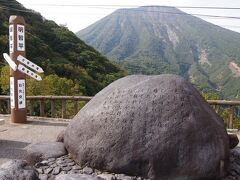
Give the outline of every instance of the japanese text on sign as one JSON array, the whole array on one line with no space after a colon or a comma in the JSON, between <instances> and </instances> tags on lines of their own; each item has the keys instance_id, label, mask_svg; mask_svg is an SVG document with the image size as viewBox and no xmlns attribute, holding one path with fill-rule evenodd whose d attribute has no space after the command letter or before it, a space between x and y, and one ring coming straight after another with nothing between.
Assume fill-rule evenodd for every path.
<instances>
[{"instance_id":1,"label":"japanese text on sign","mask_svg":"<svg viewBox=\"0 0 240 180\"><path fill-rule=\"evenodd\" d=\"M18 80L18 107L19 109L24 108L25 108L26 105L25 104L26 101L25 100L26 96L25 98L25 80Z\"/></svg>"},{"instance_id":2,"label":"japanese text on sign","mask_svg":"<svg viewBox=\"0 0 240 180\"><path fill-rule=\"evenodd\" d=\"M12 53L14 49L14 27L15 26L11 25L9 27L9 47L10 53Z\"/></svg>"},{"instance_id":3,"label":"japanese text on sign","mask_svg":"<svg viewBox=\"0 0 240 180\"><path fill-rule=\"evenodd\" d=\"M17 25L17 51L25 51L25 32L24 25Z\"/></svg>"},{"instance_id":4,"label":"japanese text on sign","mask_svg":"<svg viewBox=\"0 0 240 180\"><path fill-rule=\"evenodd\" d=\"M11 108L15 108L15 103L14 92L15 94L14 89L14 77L10 77L10 99L11 103L10 101L11 107Z\"/></svg>"}]
</instances>

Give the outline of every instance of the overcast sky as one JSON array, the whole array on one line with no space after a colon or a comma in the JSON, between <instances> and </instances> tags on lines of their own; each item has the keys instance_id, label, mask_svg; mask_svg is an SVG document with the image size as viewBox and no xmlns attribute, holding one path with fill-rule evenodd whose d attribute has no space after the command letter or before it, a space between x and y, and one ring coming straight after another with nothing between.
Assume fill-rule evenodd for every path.
<instances>
[{"instance_id":1,"label":"overcast sky","mask_svg":"<svg viewBox=\"0 0 240 180\"><path fill-rule=\"evenodd\" d=\"M50 20L54 20L56 23L65 25L74 32L83 29L119 8L129 6L157 5L178 6L195 6L228 7L240 7L240 0L175 0L132 0L100 0L60 0L56 1L44 0L17 0L21 3L27 8L29 8L39 12L46 18ZM240 17L240 10L224 10L202 9L180 9L188 13L203 14ZM213 18L202 18L205 20L232 30L240 32L240 19ZM102 7L82 6L77 5L103 5ZM66 5L64 6L55 6L57 5ZM114 6L108 6L110 5L116 5Z\"/></svg>"}]
</instances>

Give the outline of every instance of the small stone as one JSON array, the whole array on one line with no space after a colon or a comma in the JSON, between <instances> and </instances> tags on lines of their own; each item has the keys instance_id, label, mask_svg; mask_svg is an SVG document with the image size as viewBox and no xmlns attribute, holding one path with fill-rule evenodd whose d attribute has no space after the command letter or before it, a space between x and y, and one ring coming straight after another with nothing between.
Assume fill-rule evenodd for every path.
<instances>
[{"instance_id":1,"label":"small stone","mask_svg":"<svg viewBox=\"0 0 240 180\"><path fill-rule=\"evenodd\" d=\"M39 176L40 180L48 180L48 176L44 174L40 174Z\"/></svg>"},{"instance_id":2,"label":"small stone","mask_svg":"<svg viewBox=\"0 0 240 180\"><path fill-rule=\"evenodd\" d=\"M128 176L124 174L118 174L117 176L117 180L133 180L136 178L129 176Z\"/></svg>"},{"instance_id":3,"label":"small stone","mask_svg":"<svg viewBox=\"0 0 240 180\"><path fill-rule=\"evenodd\" d=\"M49 169L45 169L44 172L46 174L47 174L51 173L53 169L51 168L47 168Z\"/></svg>"},{"instance_id":4,"label":"small stone","mask_svg":"<svg viewBox=\"0 0 240 180\"><path fill-rule=\"evenodd\" d=\"M55 180L56 175L55 177L55 175L50 175L48 178L48 180Z\"/></svg>"},{"instance_id":5,"label":"small stone","mask_svg":"<svg viewBox=\"0 0 240 180\"><path fill-rule=\"evenodd\" d=\"M89 167L85 167L84 169L83 167L83 173L88 174L92 174L93 173L93 169Z\"/></svg>"},{"instance_id":6,"label":"small stone","mask_svg":"<svg viewBox=\"0 0 240 180\"><path fill-rule=\"evenodd\" d=\"M62 160L65 160L69 157L67 156L63 156L59 158Z\"/></svg>"},{"instance_id":7,"label":"small stone","mask_svg":"<svg viewBox=\"0 0 240 180\"><path fill-rule=\"evenodd\" d=\"M83 170L81 170L83 169L79 170L80 174L83 174Z\"/></svg>"},{"instance_id":8,"label":"small stone","mask_svg":"<svg viewBox=\"0 0 240 180\"><path fill-rule=\"evenodd\" d=\"M35 167L38 168L42 166L48 166L48 161L44 160L44 161L39 162L35 164Z\"/></svg>"},{"instance_id":9,"label":"small stone","mask_svg":"<svg viewBox=\"0 0 240 180\"><path fill-rule=\"evenodd\" d=\"M42 165L40 162L38 163L36 163L35 166L37 168L41 167Z\"/></svg>"},{"instance_id":10,"label":"small stone","mask_svg":"<svg viewBox=\"0 0 240 180\"><path fill-rule=\"evenodd\" d=\"M56 162L49 162L48 165L50 166Z\"/></svg>"},{"instance_id":11,"label":"small stone","mask_svg":"<svg viewBox=\"0 0 240 180\"><path fill-rule=\"evenodd\" d=\"M80 170L82 168L78 165L75 165L71 168L74 170Z\"/></svg>"},{"instance_id":12,"label":"small stone","mask_svg":"<svg viewBox=\"0 0 240 180\"><path fill-rule=\"evenodd\" d=\"M49 166L42 166L42 170L43 168L44 170L49 168Z\"/></svg>"},{"instance_id":13,"label":"small stone","mask_svg":"<svg viewBox=\"0 0 240 180\"><path fill-rule=\"evenodd\" d=\"M61 171L61 168L59 167L55 167L53 170L52 174L54 175L58 175Z\"/></svg>"},{"instance_id":14,"label":"small stone","mask_svg":"<svg viewBox=\"0 0 240 180\"><path fill-rule=\"evenodd\" d=\"M72 166L75 165L75 162L72 162L68 163L68 166Z\"/></svg>"},{"instance_id":15,"label":"small stone","mask_svg":"<svg viewBox=\"0 0 240 180\"><path fill-rule=\"evenodd\" d=\"M116 179L114 175L110 174L108 174L104 173L97 176L105 180L115 180Z\"/></svg>"},{"instance_id":16,"label":"small stone","mask_svg":"<svg viewBox=\"0 0 240 180\"><path fill-rule=\"evenodd\" d=\"M56 163L60 165L61 164L66 163L62 160L57 160Z\"/></svg>"},{"instance_id":17,"label":"small stone","mask_svg":"<svg viewBox=\"0 0 240 180\"><path fill-rule=\"evenodd\" d=\"M71 169L73 170L69 171L69 174L81 174L79 170L75 170Z\"/></svg>"},{"instance_id":18,"label":"small stone","mask_svg":"<svg viewBox=\"0 0 240 180\"><path fill-rule=\"evenodd\" d=\"M47 163L55 161L57 159L53 158L49 158L47 161L49 162Z\"/></svg>"},{"instance_id":19,"label":"small stone","mask_svg":"<svg viewBox=\"0 0 240 180\"><path fill-rule=\"evenodd\" d=\"M62 170L65 171L70 171L72 168L68 166L64 167L62 167Z\"/></svg>"},{"instance_id":20,"label":"small stone","mask_svg":"<svg viewBox=\"0 0 240 180\"><path fill-rule=\"evenodd\" d=\"M57 164L53 163L55 164L50 165L51 168L53 168L57 167Z\"/></svg>"},{"instance_id":21,"label":"small stone","mask_svg":"<svg viewBox=\"0 0 240 180\"><path fill-rule=\"evenodd\" d=\"M66 159L65 161L66 163L70 163L74 162L74 161L70 159Z\"/></svg>"},{"instance_id":22,"label":"small stone","mask_svg":"<svg viewBox=\"0 0 240 180\"><path fill-rule=\"evenodd\" d=\"M63 167L65 167L69 166L65 163L66 164L62 164L59 166Z\"/></svg>"},{"instance_id":23,"label":"small stone","mask_svg":"<svg viewBox=\"0 0 240 180\"><path fill-rule=\"evenodd\" d=\"M48 164L48 161L46 160L44 160L40 162L43 166L44 165Z\"/></svg>"},{"instance_id":24,"label":"small stone","mask_svg":"<svg viewBox=\"0 0 240 180\"><path fill-rule=\"evenodd\" d=\"M94 170L95 174L100 175L98 174L102 174L102 172L96 169L95 168L95 172Z\"/></svg>"},{"instance_id":25,"label":"small stone","mask_svg":"<svg viewBox=\"0 0 240 180\"><path fill-rule=\"evenodd\" d=\"M36 169L39 174L43 174L43 169L42 168L38 168Z\"/></svg>"},{"instance_id":26,"label":"small stone","mask_svg":"<svg viewBox=\"0 0 240 180\"><path fill-rule=\"evenodd\" d=\"M65 171L61 171L60 174L69 174Z\"/></svg>"}]
</instances>

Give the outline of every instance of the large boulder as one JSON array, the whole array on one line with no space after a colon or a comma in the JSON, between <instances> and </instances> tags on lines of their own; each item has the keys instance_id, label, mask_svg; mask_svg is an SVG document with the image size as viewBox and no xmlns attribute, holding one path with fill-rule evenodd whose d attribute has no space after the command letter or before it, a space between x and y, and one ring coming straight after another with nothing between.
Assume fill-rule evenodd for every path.
<instances>
[{"instance_id":1,"label":"large boulder","mask_svg":"<svg viewBox=\"0 0 240 180\"><path fill-rule=\"evenodd\" d=\"M68 151L79 164L113 172L146 177L152 179L208 179L215 179L225 175L229 157L229 145L228 136L224 126L223 120L219 117L193 86L181 77L174 75L158 75L154 76L132 75L121 79L114 82L98 93L90 102L85 105L69 124L65 132L64 143Z\"/></svg>"}]
</instances>

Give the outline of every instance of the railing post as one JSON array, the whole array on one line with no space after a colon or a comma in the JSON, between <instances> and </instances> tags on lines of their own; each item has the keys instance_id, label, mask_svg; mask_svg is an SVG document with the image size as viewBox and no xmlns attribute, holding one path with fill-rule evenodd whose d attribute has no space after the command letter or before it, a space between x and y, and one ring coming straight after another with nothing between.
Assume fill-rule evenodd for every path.
<instances>
[{"instance_id":1,"label":"railing post","mask_svg":"<svg viewBox=\"0 0 240 180\"><path fill-rule=\"evenodd\" d=\"M10 114L11 112L10 99L8 99L7 102L7 113Z\"/></svg>"},{"instance_id":2,"label":"railing post","mask_svg":"<svg viewBox=\"0 0 240 180\"><path fill-rule=\"evenodd\" d=\"M40 116L43 117L44 117L45 113L44 115L44 100L42 100L44 99L40 100Z\"/></svg>"},{"instance_id":3,"label":"railing post","mask_svg":"<svg viewBox=\"0 0 240 180\"><path fill-rule=\"evenodd\" d=\"M30 107L29 112L30 116L33 116L33 111L34 113L33 107L33 103L34 101L33 100L29 100L29 109Z\"/></svg>"},{"instance_id":4,"label":"railing post","mask_svg":"<svg viewBox=\"0 0 240 180\"><path fill-rule=\"evenodd\" d=\"M228 128L233 129L233 125L234 113L234 108L235 110L234 106L230 106L230 112L229 117Z\"/></svg>"},{"instance_id":5,"label":"railing post","mask_svg":"<svg viewBox=\"0 0 240 180\"><path fill-rule=\"evenodd\" d=\"M74 100L74 114L75 116L78 112L78 100Z\"/></svg>"},{"instance_id":6,"label":"railing post","mask_svg":"<svg viewBox=\"0 0 240 180\"><path fill-rule=\"evenodd\" d=\"M218 115L220 107L219 105L215 105L215 110Z\"/></svg>"},{"instance_id":7,"label":"railing post","mask_svg":"<svg viewBox=\"0 0 240 180\"><path fill-rule=\"evenodd\" d=\"M66 116L66 100L62 100L62 118L65 118Z\"/></svg>"},{"instance_id":8,"label":"railing post","mask_svg":"<svg viewBox=\"0 0 240 180\"><path fill-rule=\"evenodd\" d=\"M55 115L55 100L53 98L51 101L51 115L54 119Z\"/></svg>"}]
</instances>

